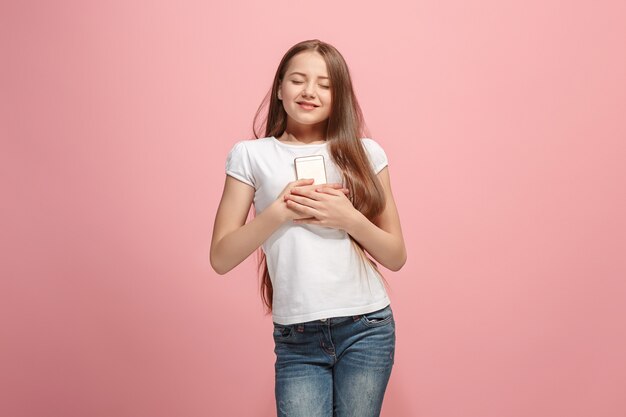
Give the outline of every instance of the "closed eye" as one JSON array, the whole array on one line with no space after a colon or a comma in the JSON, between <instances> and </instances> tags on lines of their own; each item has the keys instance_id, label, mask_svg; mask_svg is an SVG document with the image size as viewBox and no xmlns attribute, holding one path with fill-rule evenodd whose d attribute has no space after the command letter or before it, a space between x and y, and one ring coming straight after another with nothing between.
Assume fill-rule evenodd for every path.
<instances>
[{"instance_id":1,"label":"closed eye","mask_svg":"<svg viewBox=\"0 0 626 417\"><path fill-rule=\"evenodd\" d=\"M320 87L327 89L331 87L330 86L322 85L320 83ZM300 81L292 81L292 83L297 84L301 84L304 82Z\"/></svg>"}]
</instances>

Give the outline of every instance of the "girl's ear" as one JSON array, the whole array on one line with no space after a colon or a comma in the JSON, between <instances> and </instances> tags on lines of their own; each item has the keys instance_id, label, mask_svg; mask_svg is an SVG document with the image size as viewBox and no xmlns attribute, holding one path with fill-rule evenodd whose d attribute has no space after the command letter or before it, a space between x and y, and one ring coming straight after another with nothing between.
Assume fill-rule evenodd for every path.
<instances>
[{"instance_id":1,"label":"girl's ear","mask_svg":"<svg viewBox=\"0 0 626 417\"><path fill-rule=\"evenodd\" d=\"M278 91L278 95L277 93L278 99L278 100L282 100L281 91L281 84L279 84Z\"/></svg>"}]
</instances>

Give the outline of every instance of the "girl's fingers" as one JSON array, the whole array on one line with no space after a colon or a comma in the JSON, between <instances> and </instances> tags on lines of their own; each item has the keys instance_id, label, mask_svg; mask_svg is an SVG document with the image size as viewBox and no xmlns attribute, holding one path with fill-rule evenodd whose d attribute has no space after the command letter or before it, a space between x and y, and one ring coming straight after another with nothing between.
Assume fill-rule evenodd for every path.
<instances>
[{"instance_id":1,"label":"girl's fingers","mask_svg":"<svg viewBox=\"0 0 626 417\"><path fill-rule=\"evenodd\" d=\"M325 187L340 190L349 190L342 185L344 184L336 183L331 183L329 184L319 184L315 185L313 184L297 187L292 188L291 191L292 191L303 194L307 192L313 191L313 190L318 188Z\"/></svg>"},{"instance_id":2,"label":"girl's fingers","mask_svg":"<svg viewBox=\"0 0 626 417\"><path fill-rule=\"evenodd\" d=\"M304 206L315 208L319 207L317 201L306 197L302 197L297 195L285 195L285 197L284 197L287 202L292 201L296 201L295 202Z\"/></svg>"},{"instance_id":3,"label":"girl's fingers","mask_svg":"<svg viewBox=\"0 0 626 417\"><path fill-rule=\"evenodd\" d=\"M315 180L313 178L309 178L307 179L300 179L295 181L295 183L300 184L304 184L311 183Z\"/></svg>"},{"instance_id":4,"label":"girl's fingers","mask_svg":"<svg viewBox=\"0 0 626 417\"><path fill-rule=\"evenodd\" d=\"M302 213L306 214L304 211L305 208L307 208L306 206L299 204L291 200L288 200L288 198L285 202L287 206L288 207L298 212L298 213Z\"/></svg>"},{"instance_id":5,"label":"girl's fingers","mask_svg":"<svg viewBox=\"0 0 626 417\"><path fill-rule=\"evenodd\" d=\"M300 187L302 188L298 188L292 189L290 195L297 195L304 196L311 199L316 199L317 197L315 193L313 188L308 188Z\"/></svg>"},{"instance_id":6,"label":"girl's fingers","mask_svg":"<svg viewBox=\"0 0 626 417\"><path fill-rule=\"evenodd\" d=\"M316 214L318 214L318 212L313 208L312 207L300 204L299 203L289 199L285 201L285 202L288 208L292 209L300 214L308 216L307 218L316 218Z\"/></svg>"},{"instance_id":7,"label":"girl's fingers","mask_svg":"<svg viewBox=\"0 0 626 417\"><path fill-rule=\"evenodd\" d=\"M296 187L302 187L306 186L313 185L314 179L300 179L289 183L287 188L290 190L294 189Z\"/></svg>"},{"instance_id":8,"label":"girl's fingers","mask_svg":"<svg viewBox=\"0 0 626 417\"><path fill-rule=\"evenodd\" d=\"M321 188L316 188L316 190L315 191L328 194L335 195L345 195L346 193L342 190L338 190L334 188L326 187L319 187Z\"/></svg>"},{"instance_id":9,"label":"girl's fingers","mask_svg":"<svg viewBox=\"0 0 626 417\"><path fill-rule=\"evenodd\" d=\"M312 218L294 219L293 221L294 223L309 224L315 224L320 225L321 223L320 221L313 217Z\"/></svg>"},{"instance_id":10,"label":"girl's fingers","mask_svg":"<svg viewBox=\"0 0 626 417\"><path fill-rule=\"evenodd\" d=\"M348 194L349 193L349 189L344 187L343 184L338 183L334 183L332 184L324 184L320 186L322 188L326 187L326 188L330 187L333 189L335 189L344 193L344 194Z\"/></svg>"},{"instance_id":11,"label":"girl's fingers","mask_svg":"<svg viewBox=\"0 0 626 417\"><path fill-rule=\"evenodd\" d=\"M308 184L300 185L299 188L304 189L309 189L317 187L321 187L323 186L335 188L343 188L344 186L340 183L325 183L323 184Z\"/></svg>"}]
</instances>

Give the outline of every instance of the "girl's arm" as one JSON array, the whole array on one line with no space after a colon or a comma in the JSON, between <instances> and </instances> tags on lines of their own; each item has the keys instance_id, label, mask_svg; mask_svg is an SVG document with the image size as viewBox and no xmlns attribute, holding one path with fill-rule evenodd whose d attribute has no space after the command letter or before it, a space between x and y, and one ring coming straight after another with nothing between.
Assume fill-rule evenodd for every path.
<instances>
[{"instance_id":1,"label":"girl's arm","mask_svg":"<svg viewBox=\"0 0 626 417\"><path fill-rule=\"evenodd\" d=\"M302 220L295 220L296 223L305 223L342 229L348 233L377 261L390 270L397 271L405 264L407 255L399 218L392 192L388 169L388 165L378 173L386 198L386 206L379 216L372 222L354 207L345 195L322 185L315 190L305 189L294 189L284 197L288 206L298 212L314 218Z\"/></svg>"},{"instance_id":2,"label":"girl's arm","mask_svg":"<svg viewBox=\"0 0 626 417\"><path fill-rule=\"evenodd\" d=\"M313 179L303 179L289 182L276 200L248 223L246 221L254 196L254 188L226 174L226 178L222 197L216 215L211 243L209 259L212 267L218 274L222 275L228 272L243 261L286 221L297 218L307 218L287 207L283 196L293 190L301 189L305 190L313 187ZM338 190L344 197L348 190L342 188L342 184L327 184L328 189Z\"/></svg>"},{"instance_id":3,"label":"girl's arm","mask_svg":"<svg viewBox=\"0 0 626 417\"><path fill-rule=\"evenodd\" d=\"M227 175L221 200L216 214L213 231L210 250L210 262L212 267L218 274L223 275L242 262L268 238L284 221L277 204L273 203L248 223L246 221L254 196L254 188Z\"/></svg>"},{"instance_id":4,"label":"girl's arm","mask_svg":"<svg viewBox=\"0 0 626 417\"><path fill-rule=\"evenodd\" d=\"M384 209L380 215L375 218L373 223L366 218L362 213L355 209L354 212L353 221L347 223L346 231L357 241L358 241L369 254L380 263L387 268L393 271L398 271L405 264L407 256L406 250L398 213L392 193L389 174L387 166L377 174L383 186L386 198L386 204Z\"/></svg>"}]
</instances>

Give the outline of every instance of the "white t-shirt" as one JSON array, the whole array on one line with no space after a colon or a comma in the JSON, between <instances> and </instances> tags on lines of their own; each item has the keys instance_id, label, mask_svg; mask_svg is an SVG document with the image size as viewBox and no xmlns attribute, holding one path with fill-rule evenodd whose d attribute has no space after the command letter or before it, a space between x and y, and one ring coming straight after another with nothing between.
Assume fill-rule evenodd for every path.
<instances>
[{"instance_id":1,"label":"white t-shirt","mask_svg":"<svg viewBox=\"0 0 626 417\"><path fill-rule=\"evenodd\" d=\"M262 245L273 287L273 321L279 324L286 325L331 317L357 315L375 311L387 306L390 302L382 281L370 263L362 260L344 230L308 224L297 224L287 221L276 230ZM255 188L254 205L257 216L275 200L288 183L296 180L294 158L299 156L324 155L327 183L342 183L341 171L332 160L328 151L328 143L301 145L287 144L272 136L258 139L242 140L233 145L226 159L226 174ZM376 174L389 163L382 147L371 138L361 138L373 169Z\"/></svg>"}]
</instances>

